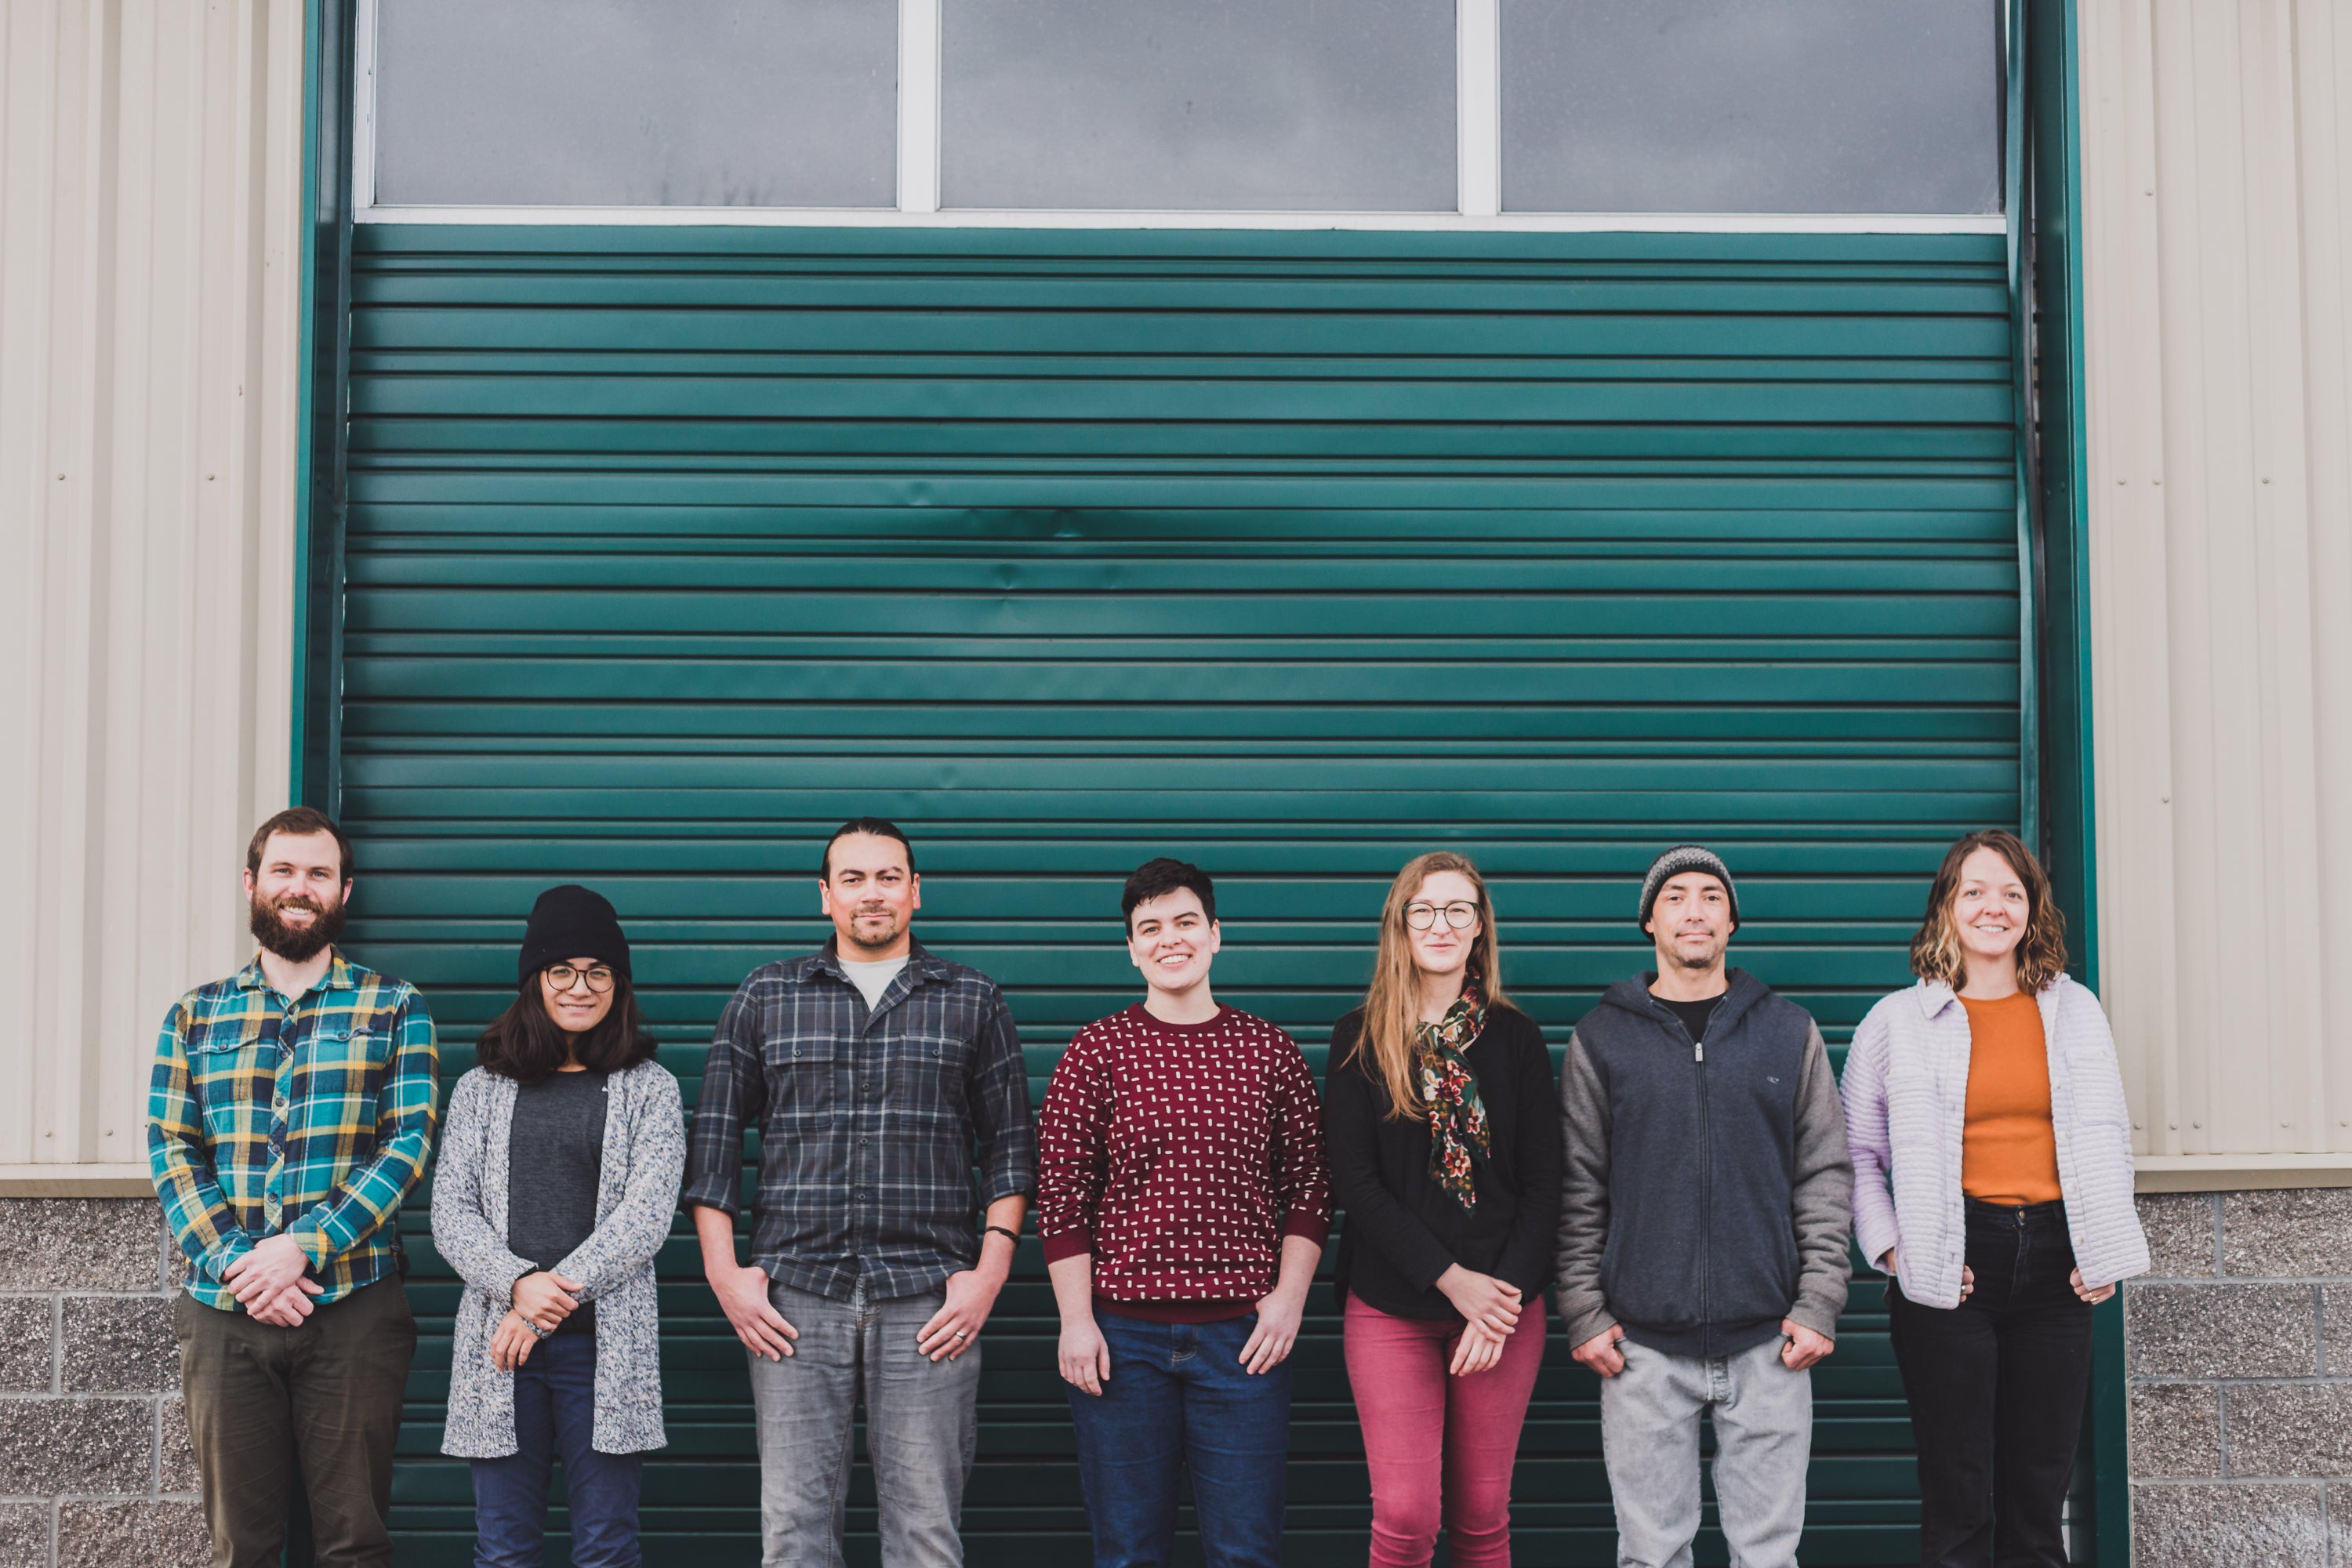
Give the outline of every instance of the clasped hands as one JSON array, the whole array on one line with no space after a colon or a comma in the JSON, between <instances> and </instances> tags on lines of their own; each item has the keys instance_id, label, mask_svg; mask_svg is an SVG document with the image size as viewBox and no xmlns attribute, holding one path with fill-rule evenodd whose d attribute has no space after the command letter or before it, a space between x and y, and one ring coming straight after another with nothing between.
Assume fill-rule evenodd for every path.
<instances>
[{"instance_id":1,"label":"clasped hands","mask_svg":"<svg viewBox=\"0 0 2352 1568\"><path fill-rule=\"evenodd\" d=\"M275 1326L298 1327L314 1310L310 1299L320 1294L325 1287L309 1276L310 1257L289 1235L279 1234L269 1236L223 1268L222 1278L239 1304L257 1321Z\"/></svg>"},{"instance_id":2,"label":"clasped hands","mask_svg":"<svg viewBox=\"0 0 2352 1568\"><path fill-rule=\"evenodd\" d=\"M1436 1286L1465 1321L1465 1330L1456 1339L1449 1369L1451 1375L1465 1375L1486 1371L1497 1364L1506 1343L1516 1328L1523 1305L1520 1290L1499 1279L1473 1271L1454 1263L1437 1279Z\"/></svg>"},{"instance_id":3,"label":"clasped hands","mask_svg":"<svg viewBox=\"0 0 2352 1568\"><path fill-rule=\"evenodd\" d=\"M494 1330L489 1347L490 1359L500 1372L513 1372L526 1362L542 1334L554 1331L578 1307L584 1286L580 1282L549 1270L536 1270L517 1280L512 1289L512 1306Z\"/></svg>"}]
</instances>

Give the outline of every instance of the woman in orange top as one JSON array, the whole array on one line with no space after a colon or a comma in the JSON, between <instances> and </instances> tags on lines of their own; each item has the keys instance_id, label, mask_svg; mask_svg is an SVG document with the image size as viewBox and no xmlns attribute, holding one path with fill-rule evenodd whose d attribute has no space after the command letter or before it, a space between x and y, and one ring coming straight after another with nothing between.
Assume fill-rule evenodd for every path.
<instances>
[{"instance_id":1,"label":"woman in orange top","mask_svg":"<svg viewBox=\"0 0 2352 1568\"><path fill-rule=\"evenodd\" d=\"M2111 1037L2095 998L2064 975L2063 924L2041 867L2013 834L1989 829L1966 836L1946 854L1911 953L1919 985L1882 1000L1857 1028L1842 1082L1855 1170L1856 1237L1864 1257L1885 1272L1891 1339L1911 1410L1922 1499L1920 1562L1928 1568L2061 1568L2066 1560L2061 1519L2092 1364L2092 1307L2114 1294L2115 1281L2147 1268L2147 1247L2132 1207L2126 1110Z\"/></svg>"}]
</instances>

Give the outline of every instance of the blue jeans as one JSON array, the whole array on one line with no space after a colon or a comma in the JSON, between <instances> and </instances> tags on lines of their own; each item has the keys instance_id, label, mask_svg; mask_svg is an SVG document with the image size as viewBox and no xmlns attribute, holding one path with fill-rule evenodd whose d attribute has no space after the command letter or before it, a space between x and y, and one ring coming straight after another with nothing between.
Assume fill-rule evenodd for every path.
<instances>
[{"instance_id":1,"label":"blue jeans","mask_svg":"<svg viewBox=\"0 0 2352 1568\"><path fill-rule=\"evenodd\" d=\"M1190 1470L1202 1552L1209 1568L1279 1568L1292 1379L1289 1361L1259 1376L1244 1372L1238 1357L1255 1323L1255 1315L1207 1324L1166 1324L1100 1313L1097 1319L1110 1352L1111 1374L1100 1397L1068 1389L1097 1568L1157 1568L1171 1562L1177 1514L1180 1471Z\"/></svg>"},{"instance_id":2,"label":"blue jeans","mask_svg":"<svg viewBox=\"0 0 2352 1568\"><path fill-rule=\"evenodd\" d=\"M545 1532L551 1463L559 1452L564 1465L573 1568L636 1568L641 1561L637 1525L643 1457L599 1453L592 1447L595 1398L596 1339L593 1333L573 1333L541 1340L515 1375L516 1454L504 1458L470 1460L477 1507L477 1568L540 1568Z\"/></svg>"}]
</instances>

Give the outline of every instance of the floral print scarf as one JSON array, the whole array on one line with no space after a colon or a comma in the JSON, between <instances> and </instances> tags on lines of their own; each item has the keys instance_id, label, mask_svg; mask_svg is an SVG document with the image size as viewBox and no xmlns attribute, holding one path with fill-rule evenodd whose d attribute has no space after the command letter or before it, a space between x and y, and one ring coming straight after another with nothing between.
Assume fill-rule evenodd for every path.
<instances>
[{"instance_id":1,"label":"floral print scarf","mask_svg":"<svg viewBox=\"0 0 2352 1568\"><path fill-rule=\"evenodd\" d=\"M1461 995L1438 1023L1420 1025L1414 1045L1414 1074L1430 1121L1432 1136L1430 1164L1432 1177L1467 1210L1475 1208L1475 1162L1491 1157L1488 1122L1475 1077L1463 1054L1481 1034L1486 1007L1479 978L1474 971L1467 979Z\"/></svg>"}]
</instances>

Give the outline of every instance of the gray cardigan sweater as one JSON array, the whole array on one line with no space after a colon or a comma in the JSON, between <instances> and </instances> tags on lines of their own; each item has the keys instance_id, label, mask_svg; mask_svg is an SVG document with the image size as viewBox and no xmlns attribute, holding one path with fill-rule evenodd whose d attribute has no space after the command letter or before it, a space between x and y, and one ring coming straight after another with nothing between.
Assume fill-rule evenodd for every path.
<instances>
[{"instance_id":1,"label":"gray cardigan sweater","mask_svg":"<svg viewBox=\"0 0 2352 1568\"><path fill-rule=\"evenodd\" d=\"M680 1188L686 1144L681 1100L676 1079L656 1062L646 1062L611 1075L594 1232L555 1269L584 1285L583 1299L596 1303L597 1357L593 1447L599 1452L625 1454L661 1447L666 1444L658 1360L658 1317L653 1258L669 1234ZM517 1093L515 1080L478 1068L462 1076L450 1097L435 1170L431 1215L435 1246L466 1283L456 1315L443 1452L458 1458L496 1458L516 1454L513 1373L499 1372L488 1355L491 1333L511 1306L511 1288L532 1266L507 1247L509 1136Z\"/></svg>"}]
</instances>

